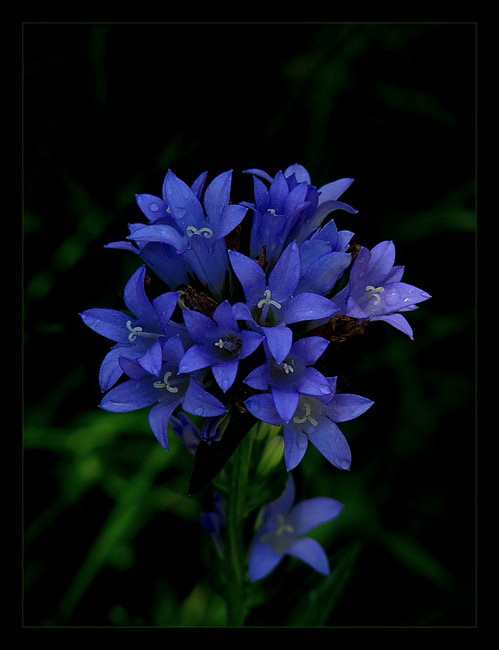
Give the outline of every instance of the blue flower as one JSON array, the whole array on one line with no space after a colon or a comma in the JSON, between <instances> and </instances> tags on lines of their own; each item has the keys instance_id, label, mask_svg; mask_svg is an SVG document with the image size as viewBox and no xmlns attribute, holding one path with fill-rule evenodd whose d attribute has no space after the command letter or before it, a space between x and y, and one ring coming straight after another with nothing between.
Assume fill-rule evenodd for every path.
<instances>
[{"instance_id":1,"label":"blue flower","mask_svg":"<svg viewBox=\"0 0 499 650\"><path fill-rule=\"evenodd\" d=\"M303 166L295 164L280 172L273 178L262 170L252 169L245 171L254 175L254 187L255 203L251 204L253 215L250 237L250 256L256 258L265 249L266 258L270 266L274 264L285 247L295 240L299 243L313 232L333 210L340 209L353 213L357 212L352 207L337 200L342 193L351 185L353 179L342 179L323 186L318 190L312 185L309 173ZM268 189L261 179L270 184Z\"/></svg>"},{"instance_id":2,"label":"blue flower","mask_svg":"<svg viewBox=\"0 0 499 650\"><path fill-rule=\"evenodd\" d=\"M180 332L183 328L170 320L177 304L178 296L177 292L166 292L150 302L144 290L144 281L146 268L143 264L131 277L124 288L124 301L132 316L120 311L109 309L90 309L80 314L83 321L91 329L117 343L105 357L101 365L99 376L99 381L102 391L108 390L124 374L119 362L120 358L136 359L143 369L153 374L157 374L161 368L162 360L161 342L166 338Z\"/></svg>"},{"instance_id":3,"label":"blue flower","mask_svg":"<svg viewBox=\"0 0 499 650\"><path fill-rule=\"evenodd\" d=\"M413 331L407 320L400 312L405 312L417 309L417 304L431 297L427 292L401 281L404 271L404 266L394 266L395 254L395 247L392 241L385 241L378 244L370 250L366 248L361 247L352 266L348 283L333 299L338 308L340 314L363 320L376 321L380 320L387 322L413 339Z\"/></svg>"},{"instance_id":4,"label":"blue flower","mask_svg":"<svg viewBox=\"0 0 499 650\"><path fill-rule=\"evenodd\" d=\"M198 312L190 310L184 310L183 314L186 327L194 343L186 352L179 365L179 373L190 373L205 368L211 368L214 378L221 389L224 393L231 387L235 380L240 360L245 358L255 351L260 344L263 338L259 333L249 330L240 330L230 305L226 300L215 308L212 318Z\"/></svg>"},{"instance_id":5,"label":"blue flower","mask_svg":"<svg viewBox=\"0 0 499 650\"><path fill-rule=\"evenodd\" d=\"M221 402L202 387L204 373L181 374L177 368L185 352L179 334L161 342L162 364L158 374L151 374L133 359L120 358L121 367L130 379L112 388L104 397L99 406L104 410L120 413L151 407L148 418L151 429L163 448L168 449L168 440L167 436L168 424L176 408L181 405L184 411L191 414L206 417L220 415L227 410Z\"/></svg>"},{"instance_id":6,"label":"blue flower","mask_svg":"<svg viewBox=\"0 0 499 650\"><path fill-rule=\"evenodd\" d=\"M238 252L229 251L230 261L235 273L241 284L246 299L246 303L237 303L234 307L234 314L238 320L245 320L255 325L264 335L271 353L278 363L282 363L291 349L293 333L287 325L298 322L318 320L330 317L337 312L336 305L325 297L311 292L296 292L301 275L300 253L296 242L292 242L283 252L267 277L265 272L256 261Z\"/></svg>"},{"instance_id":7,"label":"blue flower","mask_svg":"<svg viewBox=\"0 0 499 650\"><path fill-rule=\"evenodd\" d=\"M254 369L243 382L258 390L267 390L270 386L276 409L280 416L285 422L289 422L293 417L298 407L300 395L315 395L321 397L332 394L328 380L316 368L312 367L328 346L329 342L318 335L297 340L293 345L289 353L282 363L277 363L273 357L268 355L267 362Z\"/></svg>"},{"instance_id":8,"label":"blue flower","mask_svg":"<svg viewBox=\"0 0 499 650\"><path fill-rule=\"evenodd\" d=\"M275 426L282 425L285 451L285 463L288 471L293 469L301 462L310 441L326 459L337 468L345 470L350 469L351 453L348 443L336 423L353 419L361 415L374 403L370 400L357 395L336 393L336 377L328 379L331 394L322 396L300 395L297 407L291 419L287 422L277 411L273 395L269 392L252 396L245 401L246 408L257 418Z\"/></svg>"},{"instance_id":9,"label":"blue flower","mask_svg":"<svg viewBox=\"0 0 499 650\"><path fill-rule=\"evenodd\" d=\"M230 192L232 177L232 171L224 172L215 178L207 187L202 202L195 192L171 171L166 174L163 186L163 202L168 216L150 224L133 230L128 238L143 246L158 242L169 247L171 258L175 253L181 257L201 283L215 296L220 297L225 281L228 268L227 252L224 238L238 226L247 212L247 207L230 203Z\"/></svg>"},{"instance_id":10,"label":"blue flower","mask_svg":"<svg viewBox=\"0 0 499 650\"><path fill-rule=\"evenodd\" d=\"M317 526L333 520L341 513L343 505L334 499L323 497L317 497L301 501L294 506L295 492L294 482L290 476L283 494L274 502L264 507L262 524L255 537L250 549L249 560L249 575L251 581L263 579L276 567L285 555L293 556L306 563L321 574L326 575L330 574L328 558L322 546L314 538L303 536Z\"/></svg>"}]
</instances>

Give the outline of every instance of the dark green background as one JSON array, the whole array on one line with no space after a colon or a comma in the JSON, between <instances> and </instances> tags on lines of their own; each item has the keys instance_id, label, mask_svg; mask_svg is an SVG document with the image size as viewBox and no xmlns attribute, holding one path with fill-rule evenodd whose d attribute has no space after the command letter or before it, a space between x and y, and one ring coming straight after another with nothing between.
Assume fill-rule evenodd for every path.
<instances>
[{"instance_id":1,"label":"dark green background","mask_svg":"<svg viewBox=\"0 0 499 650\"><path fill-rule=\"evenodd\" d=\"M371 324L364 336L337 346L335 372L346 388L377 402L364 417L341 426L354 452L351 472L341 473L310 448L298 472L303 497L323 495L340 499L346 507L337 525L316 533L330 554L359 541L362 546L335 607L322 603L321 626L474 626L475 620L475 413L474 408L475 220L475 24L41 24L23 25L24 309L23 622L25 626L215 626L223 624L223 605L210 577L211 543L199 526L200 502L186 494L192 458L173 439L170 453L162 452L148 429L146 412L116 416L99 410L98 368L109 343L83 326L77 313L92 307L122 308L120 291L139 262L134 256L102 247L127 235L127 222L143 221L134 199L135 193L159 194L168 168L189 183L201 172L234 171L234 201L250 198L251 182L239 172L253 166L273 174L295 162L306 165L316 186L344 176L356 179L343 198L359 210L358 215L338 214L337 225L355 232L354 241L370 247L383 240L394 239L398 264L406 264L405 280L429 292L433 297L410 316L415 341L382 323ZM259 588L260 605L251 620L254 625L292 626L304 592L313 592L324 580L299 563L287 560Z\"/></svg>"}]
</instances>

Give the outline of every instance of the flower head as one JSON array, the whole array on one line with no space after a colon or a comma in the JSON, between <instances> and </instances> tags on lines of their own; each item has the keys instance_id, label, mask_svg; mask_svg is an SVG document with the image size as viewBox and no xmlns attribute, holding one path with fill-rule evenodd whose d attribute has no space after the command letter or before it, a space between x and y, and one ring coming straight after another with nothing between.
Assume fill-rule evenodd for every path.
<instances>
[{"instance_id":1,"label":"flower head","mask_svg":"<svg viewBox=\"0 0 499 650\"><path fill-rule=\"evenodd\" d=\"M261 334L250 330L241 330L234 316L232 308L228 301L224 301L215 310L212 318L195 311L187 310L183 312L184 320L188 331L194 343L187 351L180 362L179 369L180 373L190 373L205 368L211 368L214 377L221 390L225 392L231 387L235 380L240 360L250 355L260 344L263 338Z\"/></svg>"},{"instance_id":2,"label":"flower head","mask_svg":"<svg viewBox=\"0 0 499 650\"><path fill-rule=\"evenodd\" d=\"M314 538L303 536L317 526L335 519L340 513L343 507L338 501L325 497L318 497L305 500L293 505L295 498L294 482L290 476L283 494L276 501L264 507L262 523L251 546L249 558L249 574L252 581L264 578L276 567L285 555L293 556L301 560L323 575L329 575L329 565L327 556L322 546Z\"/></svg>"},{"instance_id":3,"label":"flower head","mask_svg":"<svg viewBox=\"0 0 499 650\"><path fill-rule=\"evenodd\" d=\"M300 395L316 395L321 397L331 394L331 389L328 381L313 365L327 348L329 342L321 337L315 336L300 339L293 343L289 353L280 364L268 352L267 362L254 369L246 378L244 382L253 388L260 390L266 390L270 387L276 409L282 419L287 422L292 419L298 406Z\"/></svg>"},{"instance_id":4,"label":"flower head","mask_svg":"<svg viewBox=\"0 0 499 650\"><path fill-rule=\"evenodd\" d=\"M132 315L112 309L89 309L80 314L84 323L93 330L117 343L105 357L100 368L99 380L102 391L107 390L117 382L123 373L119 358L136 359L143 369L152 374L158 373L162 363L161 343L165 338L180 332L182 328L170 320L177 304L178 292L167 292L157 297L151 303L144 290L144 281L146 268L143 264L132 276L124 288L124 299L126 306Z\"/></svg>"},{"instance_id":5,"label":"flower head","mask_svg":"<svg viewBox=\"0 0 499 650\"><path fill-rule=\"evenodd\" d=\"M427 292L401 281L404 271L404 266L394 266L395 254L395 247L392 241L385 241L374 246L371 250L361 247L351 269L348 285L332 299L338 307L339 313L354 318L373 321L381 320L387 322L413 339L412 329L405 317L400 313L417 309L417 304L431 297Z\"/></svg>"},{"instance_id":6,"label":"flower head","mask_svg":"<svg viewBox=\"0 0 499 650\"><path fill-rule=\"evenodd\" d=\"M264 421L277 426L282 425L284 441L286 468L290 471L300 464L310 441L328 461L339 469L349 470L351 462L351 452L346 439L336 423L353 419L361 415L374 403L370 400L357 395L336 393L336 377L328 379L330 393L322 396L301 394L292 418L287 421L278 412L272 393L264 393L252 396L245 401L245 405L254 416Z\"/></svg>"},{"instance_id":7,"label":"flower head","mask_svg":"<svg viewBox=\"0 0 499 650\"><path fill-rule=\"evenodd\" d=\"M148 407L152 407L149 412L149 423L152 431L162 446L168 450L167 430L170 419L176 409L181 405L183 410L190 414L206 417L220 415L228 409L216 398L204 389L202 385L204 377L203 373L194 373L184 374L179 372L179 364L185 352L179 334L161 342L162 364L158 374L150 373L134 360L124 358L120 359L121 367L130 379L114 387L105 395L100 404L101 408L108 411L123 413Z\"/></svg>"},{"instance_id":8,"label":"flower head","mask_svg":"<svg viewBox=\"0 0 499 650\"><path fill-rule=\"evenodd\" d=\"M276 174L274 178L262 170L252 169L245 171L254 175L254 188L255 202L251 206L253 212L250 247L250 256L257 257L265 248L267 261L271 266L277 261L283 249L293 241L300 242L308 237L323 221L332 210L341 209L355 213L356 211L348 205L337 200L342 193L351 185L353 179L343 179L327 184L318 190L312 185L309 173L303 166L296 164ZM269 183L268 188L263 181Z\"/></svg>"},{"instance_id":9,"label":"flower head","mask_svg":"<svg viewBox=\"0 0 499 650\"><path fill-rule=\"evenodd\" d=\"M238 303L233 307L236 318L249 321L258 327L265 337L270 351L278 363L282 362L290 351L292 343L292 331L286 326L297 322L318 320L330 317L337 311L336 305L323 296L309 292L298 293L297 289L301 274L300 252L296 242L292 242L283 252L268 275L256 261L238 252L230 251L229 256L234 271L242 286L246 299L246 303Z\"/></svg>"}]
</instances>

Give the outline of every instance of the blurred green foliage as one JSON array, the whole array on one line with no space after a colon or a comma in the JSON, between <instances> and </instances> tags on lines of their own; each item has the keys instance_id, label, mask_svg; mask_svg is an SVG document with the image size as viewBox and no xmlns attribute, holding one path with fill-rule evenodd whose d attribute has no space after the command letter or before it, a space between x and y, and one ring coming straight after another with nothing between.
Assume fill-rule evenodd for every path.
<instances>
[{"instance_id":1,"label":"blurred green foliage","mask_svg":"<svg viewBox=\"0 0 499 650\"><path fill-rule=\"evenodd\" d=\"M364 336L336 346L336 368L342 390L372 398L376 404L363 418L341 426L353 450L353 466L348 474L334 470L311 447L298 473L299 497L330 496L346 504L339 519L313 532L329 552L333 573L326 580L291 558L249 592L254 608L249 623L255 626L473 626L475 622L474 579L475 466L474 353L475 188L474 181L474 25L470 24L48 24L24 24L24 297L23 624L28 627L73 626L217 627L225 624L225 603L217 588L215 549L198 522L207 497L187 495L193 458L172 435L168 454L158 446L148 428L145 412L117 415L99 411L98 368L108 345L82 325L77 313L94 306L121 309L121 289L138 262L131 255L102 248L105 243L125 238L127 223L142 220L133 200L136 192L158 193L168 167L189 182L200 172L259 167L273 173L297 161L307 166L317 186L344 175L356 178L346 200L360 210L358 215L338 215L337 226L355 231L355 241L367 246L392 238L397 246L397 263L407 265L405 280L428 291L434 298L408 316L416 334L413 342L382 323L371 323ZM235 201L249 196L245 178L234 181Z\"/></svg>"}]
</instances>

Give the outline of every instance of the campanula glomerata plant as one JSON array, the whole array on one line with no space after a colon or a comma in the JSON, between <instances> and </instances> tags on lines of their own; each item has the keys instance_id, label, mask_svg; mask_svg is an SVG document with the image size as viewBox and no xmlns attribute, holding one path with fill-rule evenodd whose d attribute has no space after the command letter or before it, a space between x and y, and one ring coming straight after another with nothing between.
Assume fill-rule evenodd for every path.
<instances>
[{"instance_id":1,"label":"campanula glomerata plant","mask_svg":"<svg viewBox=\"0 0 499 650\"><path fill-rule=\"evenodd\" d=\"M143 221L130 224L127 237L106 247L127 250L137 256L137 268L125 286L123 311L95 307L80 314L84 324L113 343L100 366L99 383L104 395L99 407L119 414L144 408L152 433L167 452L172 434L180 438L193 457L189 494L212 489L214 509L201 514L202 528L211 533L220 561L228 625L243 625L249 613L248 586L274 572L285 555L294 556L324 576L330 572L326 550L307 533L319 525L333 520L348 506L323 495L296 502L292 473L305 459L310 442L336 471L350 470L352 459L349 443L338 425L363 415L374 403L367 397L338 391L338 379L328 373L331 341L342 341L363 332L369 321L383 321L413 339L413 331L405 316L430 297L426 292L402 281L404 267L395 265L395 245L386 240L369 249L352 242L353 232L337 229L333 218L335 210L355 214L357 210L339 199L353 182L346 178L315 188L305 167L295 164L273 176L259 169L246 170L254 179L251 201L231 202L232 171L223 172L207 184L208 173L201 174L190 186L168 170L160 196L141 194L136 197ZM164 289L151 297L146 283L147 273L155 276Z\"/></svg>"}]
</instances>

